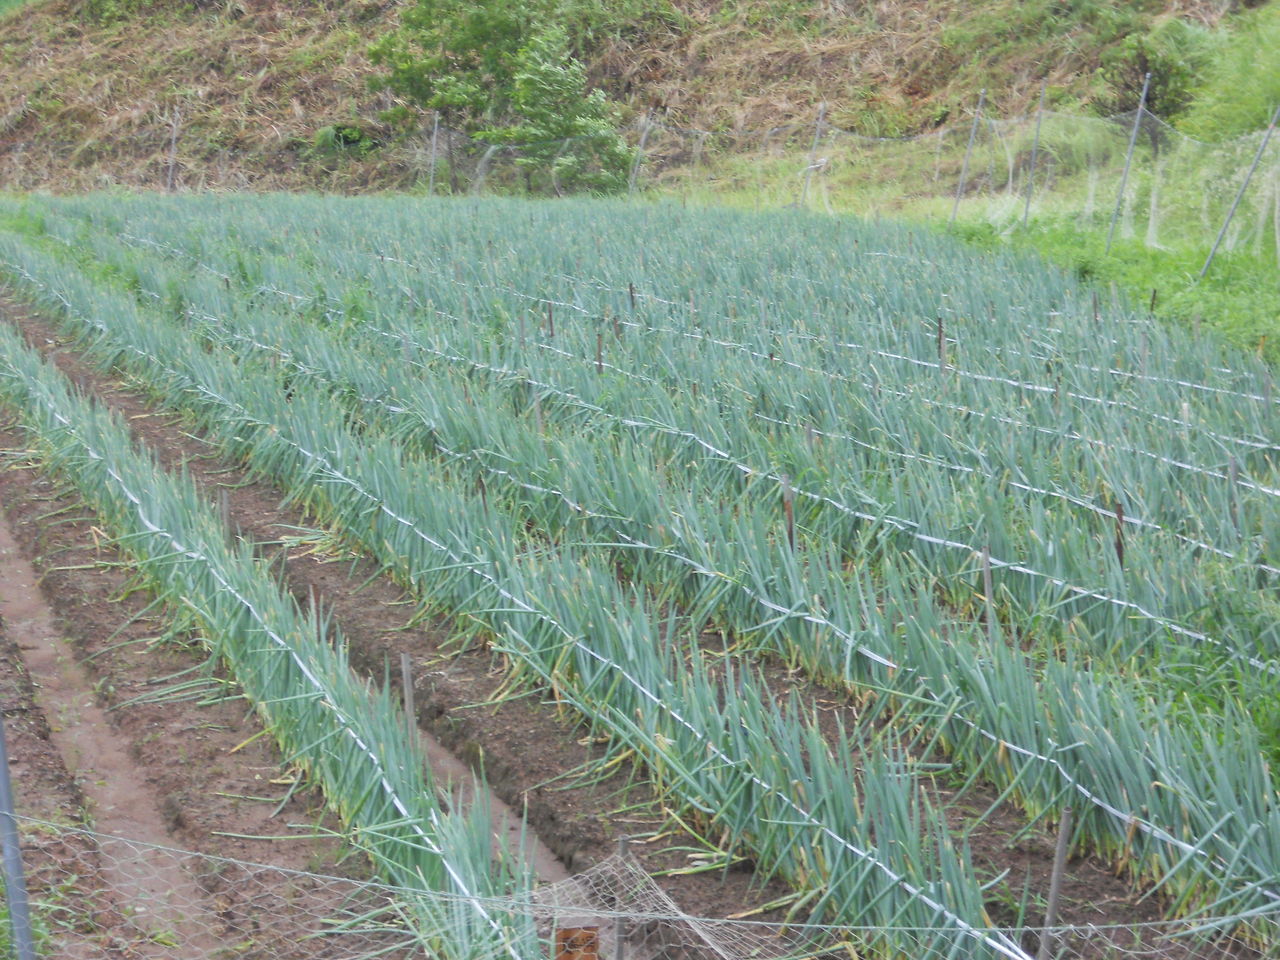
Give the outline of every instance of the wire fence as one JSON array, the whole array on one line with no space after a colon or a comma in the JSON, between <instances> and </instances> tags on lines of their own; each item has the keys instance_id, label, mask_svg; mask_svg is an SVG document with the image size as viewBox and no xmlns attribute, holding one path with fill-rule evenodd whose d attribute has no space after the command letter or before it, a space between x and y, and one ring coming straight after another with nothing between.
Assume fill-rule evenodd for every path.
<instances>
[{"instance_id":1,"label":"wire fence","mask_svg":"<svg viewBox=\"0 0 1280 960\"><path fill-rule=\"evenodd\" d=\"M1185 244L1208 249L1219 237L1224 251L1245 250L1280 261L1280 143L1269 142L1269 130L1214 144L1188 137L1144 108L1104 118L1039 109L1012 117L993 116L979 104L972 117L910 138L870 137L826 123L824 108L811 120L759 130L717 131L675 126L646 114L622 132L635 151L631 169L612 178L633 194L656 188L689 198L726 200L766 208L793 207L889 216L906 212L932 219L982 221L1008 231L1031 218L1064 218L1155 249ZM598 181L590 173L607 151L592 137L523 144L487 143L429 121L419 136L370 152L365 145L335 146L322 157L313 145L283 142L249 151L209 149L166 115L157 115L154 130L139 134L131 151L105 163L83 159L85 144L0 139L0 187L30 189L57 182L61 167L92 167L96 185L185 190L253 189L306 181L312 188L410 187L425 193L567 193Z\"/></svg>"},{"instance_id":2,"label":"wire fence","mask_svg":"<svg viewBox=\"0 0 1280 960\"><path fill-rule=\"evenodd\" d=\"M244 958L280 960L367 960L466 955L471 960L488 958L451 941L447 924L430 925L424 917L447 917L461 898L164 847L41 820L15 816L21 836L37 956L67 958L114 957L153 960ZM529 901L481 897L485 909L514 931L535 923L542 955L553 960L793 960L804 957L899 957L904 944L913 944L912 958L979 956L957 950L955 928L875 928L691 917L683 912L625 850L566 880L540 887ZM1241 934L1256 927L1259 916L1231 916L1120 926L1098 925L993 929L1039 960L1122 960L1144 958L1167 960L1258 960L1280 956L1280 950ZM0 933L0 955L13 956L7 929Z\"/></svg>"},{"instance_id":3,"label":"wire fence","mask_svg":"<svg viewBox=\"0 0 1280 960\"><path fill-rule=\"evenodd\" d=\"M745 132L700 131L643 121L639 138L645 142L643 169L648 179L684 193L706 193L757 202L761 207L792 206L890 216L907 210L936 219L982 220L1008 230L1034 218L1057 217L1105 230L1115 226L1115 236L1158 248L1184 244L1208 247L1226 224L1222 249L1276 255L1280 248L1280 147L1263 131L1215 144L1189 138L1145 109L1103 118L1044 111L1008 118L976 114L968 124L947 126L912 138L890 139L864 136L820 121ZM1233 216L1227 217L1249 177Z\"/></svg>"}]
</instances>

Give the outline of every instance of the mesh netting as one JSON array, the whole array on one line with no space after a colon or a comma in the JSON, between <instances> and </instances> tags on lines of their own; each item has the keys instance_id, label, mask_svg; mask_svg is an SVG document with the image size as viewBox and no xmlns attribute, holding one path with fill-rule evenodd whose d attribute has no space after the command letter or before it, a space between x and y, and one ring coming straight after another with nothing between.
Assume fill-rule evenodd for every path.
<instances>
[{"instance_id":1,"label":"mesh netting","mask_svg":"<svg viewBox=\"0 0 1280 960\"><path fill-rule=\"evenodd\" d=\"M813 119L762 130L711 131L671 126L652 116L641 118L624 133L637 154L631 170L617 176L635 192L653 184L690 195L769 207L789 206L890 215L909 207L914 215L984 221L1009 229L1027 217L1059 216L1155 247L1211 244L1224 224L1265 136L1263 131L1220 143L1207 143L1185 136L1146 110L1103 118L1047 111L1000 118L987 111L915 137L892 139L865 136ZM486 144L428 122L421 137L409 139L382 162L399 170L397 183L437 193L570 192L593 183L607 141L591 137L528 144ZM1223 238L1222 248L1280 257L1280 137L1265 150ZM158 151L143 168L119 170L105 183L187 190L251 187L237 152L203 153L188 171L180 139L177 152ZM0 181L16 189L35 187L55 179L60 154L75 152L79 144L0 142ZM257 159L286 169L298 158L283 148L277 156ZM167 125L155 135L167 143ZM1132 139L1132 163L1125 167Z\"/></svg>"},{"instance_id":2,"label":"mesh netting","mask_svg":"<svg viewBox=\"0 0 1280 960\"><path fill-rule=\"evenodd\" d=\"M643 122L646 173L669 186L757 199L762 206L800 205L889 215L906 207L941 218L982 219L1006 228L1028 217L1069 216L1075 222L1110 230L1114 218L1116 238L1139 240L1152 247L1211 243L1224 223L1266 134L1262 131L1222 143L1205 143L1186 136L1146 111L1099 118L1046 111L1010 118L979 115L976 123L956 124L916 137L893 139L869 137L816 122L746 132L718 133ZM1223 248L1275 253L1280 247L1280 145L1274 140L1265 151L1223 239ZM1127 177L1125 161L1131 139L1135 143Z\"/></svg>"},{"instance_id":3,"label":"mesh netting","mask_svg":"<svg viewBox=\"0 0 1280 960\"><path fill-rule=\"evenodd\" d=\"M262 958L338 960L435 956L447 951L449 930L424 924L424 915L446 916L449 909L419 910L424 902L440 909L458 898L178 850L19 817L39 955L63 958ZM873 928L700 918L686 915L629 854L620 853L569 879L540 887L530 901L484 898L485 911L515 930L531 917L539 935L541 956L556 960L771 960L817 956L919 958L1007 956L1015 960L1038 958L1042 931L1032 928L983 930L1007 949L992 952L987 941L957 936L955 928ZM1273 928L1277 917L1228 917L1121 926L1073 926L1050 929L1043 956L1061 960L1260 958L1280 956L1259 931Z\"/></svg>"}]
</instances>

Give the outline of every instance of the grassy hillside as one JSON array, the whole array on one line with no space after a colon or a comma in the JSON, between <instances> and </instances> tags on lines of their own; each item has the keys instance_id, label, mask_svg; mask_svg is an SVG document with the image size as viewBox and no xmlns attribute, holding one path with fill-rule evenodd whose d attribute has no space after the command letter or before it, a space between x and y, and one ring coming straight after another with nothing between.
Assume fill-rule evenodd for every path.
<instances>
[{"instance_id":1,"label":"grassy hillside","mask_svg":"<svg viewBox=\"0 0 1280 960\"><path fill-rule=\"evenodd\" d=\"M686 131L666 146L650 138L644 177L663 191L696 166L699 185L685 199L761 207L795 202L820 103L829 127L875 137L960 133L947 172L954 180L979 89L987 91L986 116L1010 117L1033 110L1043 82L1047 107L1065 116L1098 116L1135 107L1144 70L1153 72L1150 108L1197 137L1213 140L1259 129L1280 93L1273 52L1280 39L1280 4L1213 0L1010 0L853 3L840 0L651 0L648 17L625 19L620 5L596 10L596 28L574 32L575 51L587 64L592 84L607 91L625 124L652 120ZM276 0L51 0L0 4L0 189L71 191L106 188L370 191L449 189L454 170L485 168L489 155L445 131L434 151L430 115L410 107L392 124L387 111L407 104L373 88L369 47L398 26L407 2L319 0L286 5ZM967 233L983 242L1027 245L1095 280L1114 282L1144 302L1157 289L1159 310L1182 321L1218 326L1249 349L1280 358L1280 299L1270 238L1225 258L1206 284L1194 279L1221 215L1189 207L1170 211L1166 222L1214 221L1192 240L1175 245L1123 236L1107 256L1097 220L1084 224L1067 199L1050 219L1040 215L1011 238L1007 209L994 218L970 204L961 217ZM921 195L906 186L907 175L939 174L938 156L919 151L908 170L895 158L871 158L823 169L821 206L840 213L885 209L896 215L945 219L950 187L935 184ZM1233 191L1236 176L1206 169L1183 176L1182 183ZM525 182L498 168L488 188L520 190ZM1009 157L1010 180L1031 154L1024 142ZM763 143L763 130L790 129L792 136ZM596 0L563 0L578 16Z\"/></svg>"},{"instance_id":2,"label":"grassy hillside","mask_svg":"<svg viewBox=\"0 0 1280 960\"><path fill-rule=\"evenodd\" d=\"M396 100L370 91L369 45L395 27L404 4L372 0L284 3L273 0L229 0L217 3L132 0L50 0L7 6L0 44L0 186L81 190L105 185L338 189L405 188L423 179L427 120L393 129L379 118ZM1158 93L1171 105L1186 93L1190 67L1205 58L1225 6L1215 0L1164 0L1139 3L920 0L891 3L673 0L664 15L577 39L592 79L623 106L625 120L651 111L669 122L712 130L756 129L813 118L819 102L828 102L828 123L885 137L924 130L961 116L984 86L993 110L1023 110L1047 79L1050 102L1064 109L1110 111L1132 105L1142 64L1155 63L1165 79Z\"/></svg>"}]
</instances>

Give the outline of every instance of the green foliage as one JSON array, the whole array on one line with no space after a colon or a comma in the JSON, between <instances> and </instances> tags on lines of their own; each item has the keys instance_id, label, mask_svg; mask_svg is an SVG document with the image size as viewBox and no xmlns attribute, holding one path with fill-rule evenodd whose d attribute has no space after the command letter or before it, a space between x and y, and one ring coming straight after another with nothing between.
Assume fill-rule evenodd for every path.
<instances>
[{"instance_id":1,"label":"green foliage","mask_svg":"<svg viewBox=\"0 0 1280 960\"><path fill-rule=\"evenodd\" d=\"M531 177L548 178L552 190L583 188L612 192L624 189L634 154L613 126L614 111L601 90L587 91L586 70L580 62L566 55L567 36L555 29L534 37L515 57L510 106L512 121L502 126L480 132L484 139L521 145L521 155L517 161Z\"/></svg>"},{"instance_id":2,"label":"green foliage","mask_svg":"<svg viewBox=\"0 0 1280 960\"><path fill-rule=\"evenodd\" d=\"M350 124L332 124L321 128L314 134L311 146L311 152L313 156L325 158L349 157L359 159L365 158L377 148L379 144L368 132L358 126Z\"/></svg>"},{"instance_id":3,"label":"green foliage","mask_svg":"<svg viewBox=\"0 0 1280 960\"><path fill-rule=\"evenodd\" d=\"M1240 347L1257 353L1273 363L1280 363L1280 284L1276 281L1275 260L1268 254L1258 256L1246 250L1219 253L1204 280L1197 279L1208 249L1198 244L1172 249L1151 248L1138 239L1116 239L1109 254L1105 251L1106 229L1086 227L1072 220L1044 218L1004 240L990 223L956 224L955 232L979 246L996 249L1009 241L1018 247L1036 251L1050 261L1067 268L1082 280L1102 285L1113 283L1138 303L1148 303L1154 289L1157 315L1176 321L1184 329L1215 328Z\"/></svg>"},{"instance_id":4,"label":"green foliage","mask_svg":"<svg viewBox=\"0 0 1280 960\"><path fill-rule=\"evenodd\" d=\"M84 0L81 8L83 20L99 25L112 24L132 17L155 4L152 0Z\"/></svg>"},{"instance_id":5,"label":"green foliage","mask_svg":"<svg viewBox=\"0 0 1280 960\"><path fill-rule=\"evenodd\" d=\"M1241 16L1219 46L1218 54L1202 73L1202 81L1195 89L1196 99L1179 126L1187 133L1205 139L1215 140L1236 136L1265 126L1280 100L1280 63L1276 59L1280 44L1280 4L1274 2Z\"/></svg>"},{"instance_id":6,"label":"green foliage","mask_svg":"<svg viewBox=\"0 0 1280 960\"><path fill-rule=\"evenodd\" d=\"M531 185L535 177L557 190L567 187L614 190L624 186L632 155L613 128L614 115L602 91L588 92L586 69L573 53L609 29L620 29L625 17L653 7L645 0L608 7L596 0L489 0L479 4L454 0L420 0L403 14L401 28L379 41L371 50L372 61L388 70L375 84L401 94L422 107L439 112L445 122L493 143L528 144L520 160Z\"/></svg>"},{"instance_id":7,"label":"green foliage","mask_svg":"<svg viewBox=\"0 0 1280 960\"><path fill-rule=\"evenodd\" d=\"M1137 109L1146 73L1151 76L1146 108L1162 118L1171 118L1183 112L1191 102L1198 74L1212 58L1215 38L1205 29L1183 20L1170 19L1145 32L1134 31L1102 53L1100 72L1112 92L1097 103L1105 112L1119 112Z\"/></svg>"}]
</instances>

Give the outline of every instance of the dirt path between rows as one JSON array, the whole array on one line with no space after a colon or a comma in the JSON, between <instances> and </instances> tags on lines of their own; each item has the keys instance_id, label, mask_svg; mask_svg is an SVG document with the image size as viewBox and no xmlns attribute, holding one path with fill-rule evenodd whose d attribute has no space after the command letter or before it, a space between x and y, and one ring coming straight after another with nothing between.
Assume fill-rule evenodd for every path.
<instances>
[{"instance_id":1,"label":"dirt path between rows","mask_svg":"<svg viewBox=\"0 0 1280 960\"><path fill-rule=\"evenodd\" d=\"M35 702L46 718L53 718L49 737L79 785L82 798L92 811L96 830L159 846L173 842L164 827L165 818L147 786L147 771L137 764L108 722L107 715L95 700L93 684L57 627L55 615L38 589L35 571L21 555L7 520L0 516L0 617L18 646L36 691ZM217 945L210 935L211 917L192 917L191 912L200 910L201 896L192 879L170 858L140 847L137 859L103 863L104 879L124 902L147 903L147 914L138 921L152 940L171 934L194 951L209 952ZM165 956L168 950L159 948L154 952L140 952L139 956Z\"/></svg>"},{"instance_id":2,"label":"dirt path between rows","mask_svg":"<svg viewBox=\"0 0 1280 960\"><path fill-rule=\"evenodd\" d=\"M325 946L309 940L339 914L348 897L374 903L363 891L370 866L342 840L339 824L283 761L232 683L201 670L206 656L190 636L164 636L170 625L151 608L152 596L130 584L129 568L110 546L79 499L24 462L22 433L0 422L0 448L7 451L0 474L0 701L5 716L24 857L42 955L55 957L194 960L234 947L236 956L266 960L351 956L383 943L362 935L329 937ZM184 700L164 695L165 689L193 678L200 682Z\"/></svg>"}]
</instances>

